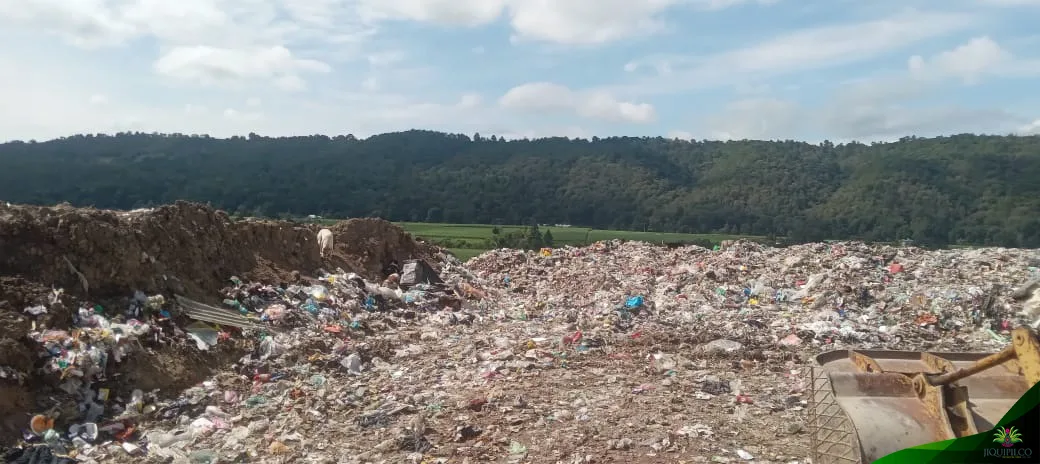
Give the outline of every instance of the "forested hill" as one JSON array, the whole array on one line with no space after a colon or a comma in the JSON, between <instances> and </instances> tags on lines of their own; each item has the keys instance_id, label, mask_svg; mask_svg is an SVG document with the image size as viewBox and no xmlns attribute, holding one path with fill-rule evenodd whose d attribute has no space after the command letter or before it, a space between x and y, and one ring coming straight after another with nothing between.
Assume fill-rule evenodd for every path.
<instances>
[{"instance_id":1,"label":"forested hill","mask_svg":"<svg viewBox=\"0 0 1040 464\"><path fill-rule=\"evenodd\" d=\"M791 141L686 142L661 138L549 139L513 141L411 130L359 139L350 136L270 138L255 136L219 139L202 136L135 134L108 136L76 136L45 142L13 142L0 145L0 200L19 203L92 205L107 208L136 208L184 199L204 201L232 212L250 215L317 214L332 217L379 216L393 220L463 223L563 223L601 228L784 235L796 240L855 238L886 241L907 238L930 244L961 243L1040 247L1040 137L985 136L963 135L933 139L911 138L884 144L815 145Z\"/></svg>"}]
</instances>

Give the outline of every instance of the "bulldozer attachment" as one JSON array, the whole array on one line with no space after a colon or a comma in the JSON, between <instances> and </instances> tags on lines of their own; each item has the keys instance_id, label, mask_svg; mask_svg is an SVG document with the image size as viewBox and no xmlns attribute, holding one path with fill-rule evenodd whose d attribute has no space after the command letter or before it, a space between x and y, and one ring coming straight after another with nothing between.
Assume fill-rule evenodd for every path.
<instances>
[{"instance_id":1,"label":"bulldozer attachment","mask_svg":"<svg viewBox=\"0 0 1040 464\"><path fill-rule=\"evenodd\" d=\"M1040 380L1040 344L1027 328L1019 328L1012 333L1013 344L999 353L938 353L903 351L843 350L820 353L810 371L812 377L809 418L813 464L851 464L870 463L886 455L913 446L971 435L991 429L1030 388Z\"/></svg>"}]
</instances>

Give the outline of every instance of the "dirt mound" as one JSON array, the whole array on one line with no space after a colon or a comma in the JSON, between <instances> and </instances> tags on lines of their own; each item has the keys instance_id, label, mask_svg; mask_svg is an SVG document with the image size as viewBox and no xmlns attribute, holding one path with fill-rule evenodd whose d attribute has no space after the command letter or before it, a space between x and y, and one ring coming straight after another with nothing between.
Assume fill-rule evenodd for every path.
<instances>
[{"instance_id":1,"label":"dirt mound","mask_svg":"<svg viewBox=\"0 0 1040 464\"><path fill-rule=\"evenodd\" d=\"M232 222L226 214L203 205L179 202L151 210L124 212L63 207L36 207L22 206L0 209L0 275L24 277L28 280L61 287L97 298L124 294L135 289L149 293L176 292L195 297L212 297L230 275L239 273L247 279L272 267L288 270L312 271L323 265L310 229L283 222L257 221Z\"/></svg>"},{"instance_id":2,"label":"dirt mound","mask_svg":"<svg viewBox=\"0 0 1040 464\"><path fill-rule=\"evenodd\" d=\"M23 309L44 303L53 309L36 321L42 326L63 330L71 325L73 312L84 302L121 306L136 289L149 294L181 294L200 301L215 303L230 276L272 284L287 283L318 270L341 267L370 278L378 276L391 259L432 258L438 249L415 242L405 231L384 220L355 219L332 225L337 249L328 261L321 259L315 235L320 226L283 221L249 220L234 221L225 213L201 204L181 202L152 209L129 211L111 211L67 206L45 207L0 204L0 369L7 367L29 375L21 380L0 378L0 428L24 427L25 413L33 408L32 394L38 382L31 373L37 347L26 338L31 323ZM179 346L147 353L123 366L125 378L146 386L188 386L210 373L194 366L214 366L222 359L234 359L233 353L186 352ZM53 295L52 288L65 289L62 295Z\"/></svg>"},{"instance_id":3,"label":"dirt mound","mask_svg":"<svg viewBox=\"0 0 1040 464\"><path fill-rule=\"evenodd\" d=\"M345 264L344 269L354 272L368 279L382 279L382 269L393 260L400 262L408 259L417 258L426 259L431 265L438 266L439 260L435 258L439 251L436 247L416 241L411 235L392 223L382 219L366 218L359 218L338 222L329 228L334 234L334 247L333 260L337 261L342 260Z\"/></svg>"}]
</instances>

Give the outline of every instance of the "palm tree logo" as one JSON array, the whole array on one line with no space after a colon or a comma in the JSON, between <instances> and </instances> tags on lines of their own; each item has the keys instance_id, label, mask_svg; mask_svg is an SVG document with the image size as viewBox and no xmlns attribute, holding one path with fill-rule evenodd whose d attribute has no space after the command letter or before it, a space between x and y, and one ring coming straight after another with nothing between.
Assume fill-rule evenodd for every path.
<instances>
[{"instance_id":1,"label":"palm tree logo","mask_svg":"<svg viewBox=\"0 0 1040 464\"><path fill-rule=\"evenodd\" d=\"M1010 448L1016 443L1022 442L1021 434L1016 427L1011 427L1009 428L998 428L996 432L994 432L994 437L993 442L1000 443L1002 447Z\"/></svg>"}]
</instances>

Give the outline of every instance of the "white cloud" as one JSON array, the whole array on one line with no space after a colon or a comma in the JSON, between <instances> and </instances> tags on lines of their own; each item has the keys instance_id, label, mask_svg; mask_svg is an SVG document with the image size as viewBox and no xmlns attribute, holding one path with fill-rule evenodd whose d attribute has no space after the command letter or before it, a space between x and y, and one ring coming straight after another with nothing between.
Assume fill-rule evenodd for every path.
<instances>
[{"instance_id":1,"label":"white cloud","mask_svg":"<svg viewBox=\"0 0 1040 464\"><path fill-rule=\"evenodd\" d=\"M634 72L649 68L655 72L625 88L628 93L668 93L699 88L735 84L748 79L760 79L797 72L834 67L871 59L920 41L945 35L971 26L973 22L970 15L954 13L932 13L909 11L882 19L864 22L816 27L785 34L752 46L707 56L658 55L627 63L625 71Z\"/></svg>"},{"instance_id":2,"label":"white cloud","mask_svg":"<svg viewBox=\"0 0 1040 464\"><path fill-rule=\"evenodd\" d=\"M517 2L511 9L510 16L516 40L534 40L568 44L595 44L615 41L627 37L650 34L663 30L665 26L661 13L682 2L677 0L646 0L640 1L618 0L574 0L567 2L548 0L528 0Z\"/></svg>"},{"instance_id":3,"label":"white cloud","mask_svg":"<svg viewBox=\"0 0 1040 464\"><path fill-rule=\"evenodd\" d=\"M66 40L80 47L90 48L118 44L139 34L140 25L125 21L119 12L114 11L102 2L95 1L63 2L59 0L13 0L0 2L0 21L9 24L30 24L50 33L60 35Z\"/></svg>"},{"instance_id":4,"label":"white cloud","mask_svg":"<svg viewBox=\"0 0 1040 464\"><path fill-rule=\"evenodd\" d=\"M972 39L961 45L928 58L915 55L908 60L908 78L893 78L864 83L853 96L859 94L859 101L847 106L854 111L842 111L839 107L831 108L828 114L833 116L832 123L846 127L873 128L873 133L900 134L928 134L968 132L1009 133L1027 121L1021 114L1001 109L998 104L981 108L972 108L950 104L939 106L923 107L914 104L914 97L919 97L943 82L952 80L969 85L979 84L987 77L1024 78L1040 76L1040 62L1034 59L1021 59L1016 57L986 35ZM845 105L849 103L840 100L838 104Z\"/></svg>"},{"instance_id":5,"label":"white cloud","mask_svg":"<svg viewBox=\"0 0 1040 464\"><path fill-rule=\"evenodd\" d=\"M301 50L311 50L318 44L336 44L346 51L348 43L372 34L374 26L360 23L350 5L356 0L180 0L173 2L161 0L8 0L0 3L0 27L30 31L41 30L63 38L67 43L86 49L95 50L124 45L138 39L151 38L158 42L160 53L152 67L158 73L199 83L240 83L257 80L289 90L299 90L305 87L304 74L329 71L329 65L319 59L298 57Z\"/></svg>"},{"instance_id":6,"label":"white cloud","mask_svg":"<svg viewBox=\"0 0 1040 464\"><path fill-rule=\"evenodd\" d=\"M988 36L981 36L972 39L966 43L951 50L942 52L929 59L914 54L908 61L908 69L917 78L942 78L952 77L960 79L967 84L977 84L984 76L1031 77L1040 75L1040 60L1031 59L1019 60Z\"/></svg>"},{"instance_id":7,"label":"white cloud","mask_svg":"<svg viewBox=\"0 0 1040 464\"><path fill-rule=\"evenodd\" d=\"M961 79L966 83L976 83L982 75L994 69L1005 65L1012 60L1012 56L988 36L984 36L976 38L952 50L942 52L928 61L919 55L912 56L907 63L911 72L918 76L934 74L954 76Z\"/></svg>"},{"instance_id":8,"label":"white cloud","mask_svg":"<svg viewBox=\"0 0 1040 464\"><path fill-rule=\"evenodd\" d=\"M145 74L145 87L139 90L132 87L141 77L107 73L99 67L89 68L90 55L67 62L62 56L50 56L26 49L0 51L0 108L19 108L15 111L0 111L0 140L23 139L45 139L77 133L133 131L157 132L204 133L221 137L252 132L271 135L352 134L360 136L414 127L455 132L494 134L488 126L507 127L515 126L483 104L478 94L469 92L449 93L443 103L429 103L411 96L369 92L334 91L327 89L320 95L269 92L261 95L236 91L195 92L177 87L164 92L146 79L154 79ZM97 104L101 95L106 95L107 103ZM81 71L70 73L69 68Z\"/></svg>"},{"instance_id":9,"label":"white cloud","mask_svg":"<svg viewBox=\"0 0 1040 464\"><path fill-rule=\"evenodd\" d=\"M304 85L299 73L311 72L326 73L331 71L331 66L320 61L294 58L287 48L279 46L267 48L238 49L218 48L205 46L176 47L166 52L154 65L155 72L179 79L194 81L204 84L225 83L235 83L250 79L263 79L270 80L285 90L301 90Z\"/></svg>"},{"instance_id":10,"label":"white cloud","mask_svg":"<svg viewBox=\"0 0 1040 464\"><path fill-rule=\"evenodd\" d=\"M514 32L513 40L517 42L527 40L576 45L600 44L662 31L666 28L665 11L677 7L693 7L709 10L719 10L746 3L771 4L777 0L568 0L564 1L550 0L360 0L364 17L371 19L401 19L471 27L485 25L499 20L505 13Z\"/></svg>"},{"instance_id":11,"label":"white cloud","mask_svg":"<svg viewBox=\"0 0 1040 464\"><path fill-rule=\"evenodd\" d=\"M1040 67L1034 59L1019 59L987 36L980 36L928 58L917 55L910 57L905 72L848 81L836 87L820 104L810 105L778 98L746 98L731 102L721 113L705 119L702 131L716 139L772 139L789 137L793 133L817 133L844 140L891 140L907 135L936 135L969 132L1006 133L1033 133L1040 123L1000 108L979 108L950 104L923 106L916 103L949 81L978 85L987 77L1025 77L1040 76Z\"/></svg>"},{"instance_id":12,"label":"white cloud","mask_svg":"<svg viewBox=\"0 0 1040 464\"><path fill-rule=\"evenodd\" d=\"M984 28L993 17L1027 11L967 6L963 1L943 7L946 13L897 10L885 1L854 11L848 18L888 11L873 21L838 24L818 23L795 27L778 19L755 33L773 34L773 38L749 43L743 26L772 18L755 6L774 2L765 0L339 0L0 0L0 89L3 107L20 109L0 113L0 138L51 137L86 131L137 130L225 135L255 132L270 134L352 133L362 135L414 127L465 133L587 136L626 128L638 136L678 125L655 128L659 111L702 123L667 133L670 137L785 138L811 133L848 137L980 127L1025 128L1033 121L1003 112L948 106L924 108L912 102L930 88L956 82L983 83L987 77L1026 77L1040 75L1040 65L1010 52L1028 49L1022 37L1009 36L1011 28ZM799 91L772 78L869 61L902 74L847 84L823 103L804 103L840 77L805 73ZM697 56L653 55L618 68L633 49L704 49L710 39L714 52ZM926 49L900 51L969 29L977 38L937 55ZM820 1L808 6L785 1L781 8L798 8L800 21L811 21L834 4ZM710 11L726 25L702 31L682 21ZM686 93L714 87L732 89L738 100L719 107L719 93ZM419 21L439 27L400 27L399 21ZM570 45L566 47L529 47L531 42ZM499 47L508 36L517 47ZM503 94L489 94L524 82ZM749 8L719 13L742 4ZM644 39L660 33L659 43ZM589 46L620 43L619 48ZM620 76L623 85L608 85Z\"/></svg>"},{"instance_id":13,"label":"white cloud","mask_svg":"<svg viewBox=\"0 0 1040 464\"><path fill-rule=\"evenodd\" d=\"M711 137L723 139L771 139L788 137L793 133L816 133L843 140L891 140L907 135L936 135L969 132L1006 133L1010 132L1031 133L1037 130L1037 124L1015 113L997 108L979 108L950 104L923 106L916 103L945 82L952 80L969 84L978 84L986 77L1017 77L1040 76L1040 68L1034 60L1018 60L989 37L982 36L928 58L915 55L908 60L908 69L904 73L850 81L839 86L819 104L811 105L775 98L747 98L730 103L723 112L707 119L701 129Z\"/></svg>"},{"instance_id":14,"label":"white cloud","mask_svg":"<svg viewBox=\"0 0 1040 464\"><path fill-rule=\"evenodd\" d=\"M174 2L159 0L87 0L73 1L51 0L8 0L0 4L0 20L13 25L35 26L62 37L74 45L91 48L119 45L136 38L151 36L163 43L178 45L203 42L215 42L226 44L263 39L275 41L284 39L287 31L266 26L276 25L273 18L276 6L273 1L259 0L181 0Z\"/></svg>"},{"instance_id":15,"label":"white cloud","mask_svg":"<svg viewBox=\"0 0 1040 464\"><path fill-rule=\"evenodd\" d=\"M1033 121L1018 128L1017 133L1023 135L1040 135L1040 118Z\"/></svg>"},{"instance_id":16,"label":"white cloud","mask_svg":"<svg viewBox=\"0 0 1040 464\"><path fill-rule=\"evenodd\" d=\"M550 111L569 111L584 117L610 121L642 123L652 122L656 117L655 109L651 104L620 101L607 93L598 91L575 91L563 85L545 82L537 82L520 85L509 90L500 98L499 105L505 108L531 112Z\"/></svg>"},{"instance_id":17,"label":"white cloud","mask_svg":"<svg viewBox=\"0 0 1040 464\"><path fill-rule=\"evenodd\" d=\"M362 16L369 20L407 20L437 23L452 26L477 26L489 23L500 17L505 7L507 2L503 0L360 0L361 12Z\"/></svg>"}]
</instances>

